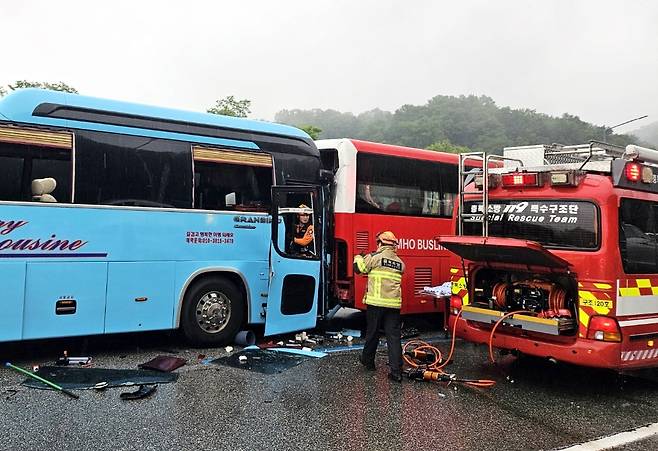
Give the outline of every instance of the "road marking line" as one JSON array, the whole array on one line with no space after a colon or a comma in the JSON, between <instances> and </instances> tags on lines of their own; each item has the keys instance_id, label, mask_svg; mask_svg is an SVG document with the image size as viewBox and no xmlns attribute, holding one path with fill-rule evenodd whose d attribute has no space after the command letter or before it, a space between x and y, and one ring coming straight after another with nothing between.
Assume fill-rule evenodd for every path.
<instances>
[{"instance_id":1,"label":"road marking line","mask_svg":"<svg viewBox=\"0 0 658 451\"><path fill-rule=\"evenodd\" d=\"M559 449L561 451L598 451L605 450L641 440L652 436L658 433L658 422L647 426L640 427L630 431L620 433L599 439L566 448Z\"/></svg>"}]
</instances>

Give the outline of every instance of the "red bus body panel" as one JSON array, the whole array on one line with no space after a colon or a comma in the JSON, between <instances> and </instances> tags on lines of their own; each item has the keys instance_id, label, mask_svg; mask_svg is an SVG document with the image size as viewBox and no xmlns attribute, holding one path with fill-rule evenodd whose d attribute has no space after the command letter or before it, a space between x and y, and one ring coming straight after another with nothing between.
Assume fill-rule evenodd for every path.
<instances>
[{"instance_id":1,"label":"red bus body panel","mask_svg":"<svg viewBox=\"0 0 658 451\"><path fill-rule=\"evenodd\" d=\"M452 217L416 217L387 214L347 213L335 212L334 236L337 241L344 243L347 249L346 273L340 278L334 270L335 292L343 292L339 297L344 305L351 306L362 310L366 308L363 301L367 280L364 276L355 276L352 266L352 260L355 255L372 252L376 249L375 236L379 231L390 230L394 232L399 241L398 254L405 264L406 268L402 283L402 314L443 313L447 311L448 300L444 298L438 299L421 293L423 287L439 285L450 280L450 268L458 263L458 258L438 244L437 236L454 233L455 227ZM452 164L457 175L458 155L420 149L354 140L349 140L354 146L357 152Z\"/></svg>"}]
</instances>

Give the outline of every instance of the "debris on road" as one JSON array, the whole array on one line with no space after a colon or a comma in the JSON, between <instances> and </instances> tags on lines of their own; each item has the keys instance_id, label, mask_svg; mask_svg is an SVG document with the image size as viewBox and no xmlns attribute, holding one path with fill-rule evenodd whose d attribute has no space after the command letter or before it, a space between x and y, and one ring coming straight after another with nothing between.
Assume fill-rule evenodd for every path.
<instances>
[{"instance_id":1,"label":"debris on road","mask_svg":"<svg viewBox=\"0 0 658 451\"><path fill-rule=\"evenodd\" d=\"M65 389L94 389L96 385L102 382L106 382L108 388L113 387L175 382L179 374L147 370L119 369L87 368L82 368L59 366L50 367L44 366L39 369L38 376L44 377ZM49 384L39 380L29 379L23 382L24 386L40 389L48 389Z\"/></svg>"},{"instance_id":2,"label":"debris on road","mask_svg":"<svg viewBox=\"0 0 658 451\"><path fill-rule=\"evenodd\" d=\"M309 348L296 349L282 348L270 348L271 351L288 353L316 358L326 357L328 354L324 352L319 351L315 351Z\"/></svg>"},{"instance_id":3,"label":"debris on road","mask_svg":"<svg viewBox=\"0 0 658 451\"><path fill-rule=\"evenodd\" d=\"M36 380L37 382L46 386L45 388L50 387L63 393L75 399L80 397L57 384L49 380L39 376L29 371L19 367L15 366L6 361L5 366L25 375L29 377L28 381Z\"/></svg>"},{"instance_id":4,"label":"debris on road","mask_svg":"<svg viewBox=\"0 0 658 451\"><path fill-rule=\"evenodd\" d=\"M245 330L237 333L234 339L235 344L241 346L250 346L256 344L256 337L253 331L249 330Z\"/></svg>"},{"instance_id":5,"label":"debris on road","mask_svg":"<svg viewBox=\"0 0 658 451\"><path fill-rule=\"evenodd\" d=\"M277 374L296 366L311 358L313 358L300 350L292 349L285 349L286 352L281 352L283 349L277 351L273 349L260 349L256 347L251 347L231 355L215 359L211 363L258 372L264 374Z\"/></svg>"},{"instance_id":6,"label":"debris on road","mask_svg":"<svg viewBox=\"0 0 658 451\"><path fill-rule=\"evenodd\" d=\"M182 358L177 357L163 356L157 356L149 361L142 364L138 365L139 368L146 369L154 370L164 372L170 372L175 370L183 366L187 363L187 360Z\"/></svg>"},{"instance_id":7,"label":"debris on road","mask_svg":"<svg viewBox=\"0 0 658 451\"><path fill-rule=\"evenodd\" d=\"M157 385L140 385L137 391L131 392L125 392L120 394L120 399L125 400L132 400L143 399L152 395L157 389Z\"/></svg>"},{"instance_id":8,"label":"debris on road","mask_svg":"<svg viewBox=\"0 0 658 451\"><path fill-rule=\"evenodd\" d=\"M58 358L55 364L60 366L73 365L79 365L81 366L86 365L90 365L92 361L92 357L72 357L68 356L68 352L65 350L62 356Z\"/></svg>"}]
</instances>

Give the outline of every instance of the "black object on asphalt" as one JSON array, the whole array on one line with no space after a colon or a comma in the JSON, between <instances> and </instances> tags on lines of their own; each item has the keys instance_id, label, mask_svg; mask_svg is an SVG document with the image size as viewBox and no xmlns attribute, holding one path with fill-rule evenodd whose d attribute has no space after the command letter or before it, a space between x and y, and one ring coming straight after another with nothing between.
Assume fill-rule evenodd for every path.
<instances>
[{"instance_id":1,"label":"black object on asphalt","mask_svg":"<svg viewBox=\"0 0 658 451\"><path fill-rule=\"evenodd\" d=\"M163 356L162 355L154 358L149 361L139 365L138 364L139 368L145 369L149 369L164 372L170 372L175 370L185 365L188 360L179 357Z\"/></svg>"},{"instance_id":2,"label":"black object on asphalt","mask_svg":"<svg viewBox=\"0 0 658 451\"><path fill-rule=\"evenodd\" d=\"M402 329L401 334L401 338L404 339L412 338L417 337L421 334L420 333L418 329L414 327L410 327Z\"/></svg>"},{"instance_id":3,"label":"black object on asphalt","mask_svg":"<svg viewBox=\"0 0 658 451\"><path fill-rule=\"evenodd\" d=\"M249 370L265 374L273 374L280 373L297 365L311 358L302 355L279 352L266 349L246 349L232 355L215 359L211 363Z\"/></svg>"},{"instance_id":4,"label":"black object on asphalt","mask_svg":"<svg viewBox=\"0 0 658 451\"><path fill-rule=\"evenodd\" d=\"M157 385L140 385L138 390L131 392L125 392L120 394L120 399L125 400L133 400L142 399L150 396L157 390Z\"/></svg>"},{"instance_id":5,"label":"black object on asphalt","mask_svg":"<svg viewBox=\"0 0 658 451\"><path fill-rule=\"evenodd\" d=\"M176 381L178 376L176 373L165 373L157 371L145 370L119 369L87 368L82 368L63 366L42 366L36 374L49 380L66 389L93 389L98 384L102 382L106 382L108 387L131 386L138 385L168 383ZM36 380L28 379L22 383L28 387L42 389L48 389L48 385Z\"/></svg>"}]
</instances>

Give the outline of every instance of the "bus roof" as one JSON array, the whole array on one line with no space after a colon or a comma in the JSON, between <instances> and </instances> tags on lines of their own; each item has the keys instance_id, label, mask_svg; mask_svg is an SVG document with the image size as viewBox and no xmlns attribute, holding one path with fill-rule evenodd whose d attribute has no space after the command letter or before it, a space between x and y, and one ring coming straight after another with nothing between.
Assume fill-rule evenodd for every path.
<instances>
[{"instance_id":1,"label":"bus roof","mask_svg":"<svg viewBox=\"0 0 658 451\"><path fill-rule=\"evenodd\" d=\"M387 144L378 143L354 139L350 139L357 151L410 158L422 160L440 161L441 162L457 164L459 159L458 155L430 150Z\"/></svg>"},{"instance_id":2,"label":"bus roof","mask_svg":"<svg viewBox=\"0 0 658 451\"><path fill-rule=\"evenodd\" d=\"M140 104L99 98L48 90L29 88L14 91L0 100L0 119L31 124L62 126L71 126L68 121L78 124L91 123L147 129L155 129L175 133L198 134L192 128L220 129L299 139L310 143L310 137L303 131L291 126L241 118L151 106Z\"/></svg>"}]
</instances>

